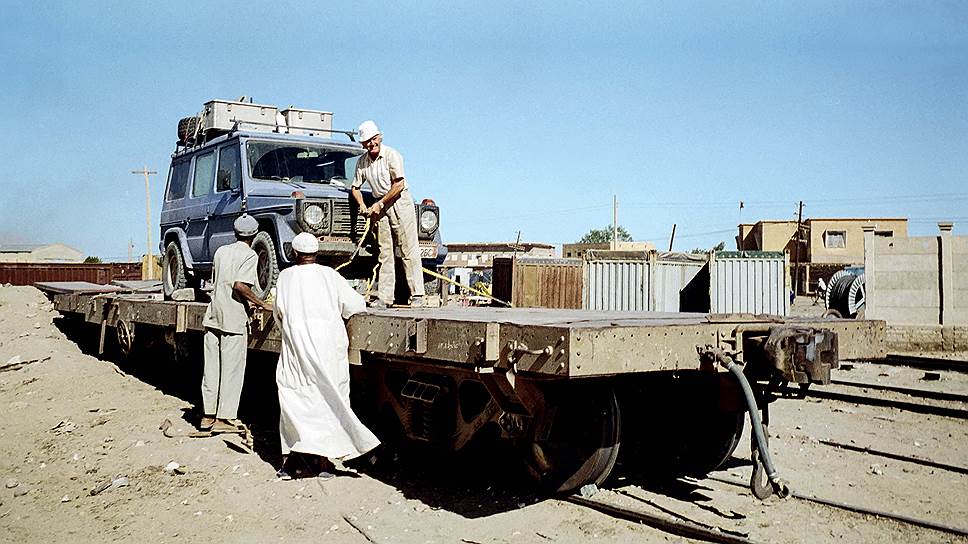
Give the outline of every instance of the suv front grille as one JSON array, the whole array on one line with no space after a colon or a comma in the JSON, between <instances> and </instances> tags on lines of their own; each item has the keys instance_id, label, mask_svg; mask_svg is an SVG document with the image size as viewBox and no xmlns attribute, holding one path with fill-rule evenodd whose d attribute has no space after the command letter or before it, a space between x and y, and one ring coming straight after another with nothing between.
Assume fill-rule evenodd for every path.
<instances>
[{"instance_id":1,"label":"suv front grille","mask_svg":"<svg viewBox=\"0 0 968 544\"><path fill-rule=\"evenodd\" d=\"M364 226L363 218L357 215L351 213L351 205L349 199L338 199L333 201L333 212L332 235L337 236L348 236L354 238L362 235Z\"/></svg>"}]
</instances>

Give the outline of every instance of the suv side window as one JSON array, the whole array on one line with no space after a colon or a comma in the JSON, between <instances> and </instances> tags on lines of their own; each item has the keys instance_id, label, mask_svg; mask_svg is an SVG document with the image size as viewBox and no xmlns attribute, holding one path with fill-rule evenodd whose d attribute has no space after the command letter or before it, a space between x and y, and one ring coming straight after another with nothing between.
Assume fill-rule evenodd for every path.
<instances>
[{"instance_id":1,"label":"suv side window","mask_svg":"<svg viewBox=\"0 0 968 544\"><path fill-rule=\"evenodd\" d=\"M180 199L184 197L186 193L190 162L186 160L172 165L170 172L167 200L170 201Z\"/></svg>"},{"instance_id":2,"label":"suv side window","mask_svg":"<svg viewBox=\"0 0 968 544\"><path fill-rule=\"evenodd\" d=\"M240 186L241 180L241 166L240 151L238 145L227 146L220 149L219 156L217 178L217 186L216 190L219 192L231 189L236 189Z\"/></svg>"},{"instance_id":3,"label":"suv side window","mask_svg":"<svg viewBox=\"0 0 968 544\"><path fill-rule=\"evenodd\" d=\"M196 156L192 192L192 198L208 195L212 192L215 170L215 156L214 151L205 154Z\"/></svg>"}]
</instances>

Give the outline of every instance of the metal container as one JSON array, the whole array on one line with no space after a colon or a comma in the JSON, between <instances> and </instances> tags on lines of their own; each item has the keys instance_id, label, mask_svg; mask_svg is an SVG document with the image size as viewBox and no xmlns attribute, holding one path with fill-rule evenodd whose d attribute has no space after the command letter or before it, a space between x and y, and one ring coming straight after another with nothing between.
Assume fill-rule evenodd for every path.
<instances>
[{"instance_id":1,"label":"metal container","mask_svg":"<svg viewBox=\"0 0 968 544\"><path fill-rule=\"evenodd\" d=\"M789 283L787 277L789 258L785 253L777 252L743 251L715 252L710 257L709 269L710 275L710 313L737 313L768 314L784 316L789 315L790 301Z\"/></svg>"},{"instance_id":2,"label":"metal container","mask_svg":"<svg viewBox=\"0 0 968 544\"><path fill-rule=\"evenodd\" d=\"M295 134L326 137L330 137L332 128L333 116L332 112L292 108L291 107L281 112L287 124L287 130L289 134Z\"/></svg>"},{"instance_id":3,"label":"metal container","mask_svg":"<svg viewBox=\"0 0 968 544\"><path fill-rule=\"evenodd\" d=\"M278 110L275 106L249 103L219 100L213 100L205 103L202 115L202 129L207 130L213 129L227 131L233 129L236 123L253 123L261 130L276 126Z\"/></svg>"},{"instance_id":4,"label":"metal container","mask_svg":"<svg viewBox=\"0 0 968 544\"><path fill-rule=\"evenodd\" d=\"M652 264L647 253L607 256L592 252L585 256L593 258L584 262L583 309L595 310L642 312L650 309L650 288L652 277Z\"/></svg>"},{"instance_id":5,"label":"metal container","mask_svg":"<svg viewBox=\"0 0 968 544\"><path fill-rule=\"evenodd\" d=\"M515 257L511 258L495 258L493 262L493 294L496 298L509 302L515 307L576 309L582 308L582 261L578 259L536 258Z\"/></svg>"},{"instance_id":6,"label":"metal container","mask_svg":"<svg viewBox=\"0 0 968 544\"><path fill-rule=\"evenodd\" d=\"M648 252L608 251L590 251L585 254L584 273L583 308L593 310L641 312L649 311L678 312L683 290L702 268L705 263L705 256L696 256L678 253L660 253L653 250Z\"/></svg>"},{"instance_id":7,"label":"metal container","mask_svg":"<svg viewBox=\"0 0 968 544\"><path fill-rule=\"evenodd\" d=\"M657 253L654 267L651 311L662 312L674 312L687 311L683 299L683 293L707 263L707 256L676 253Z\"/></svg>"}]
</instances>

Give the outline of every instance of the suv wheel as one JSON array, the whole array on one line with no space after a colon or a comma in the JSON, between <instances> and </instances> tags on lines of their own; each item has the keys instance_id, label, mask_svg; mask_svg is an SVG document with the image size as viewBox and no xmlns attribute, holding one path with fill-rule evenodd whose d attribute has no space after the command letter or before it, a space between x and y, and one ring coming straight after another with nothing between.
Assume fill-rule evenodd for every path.
<instances>
[{"instance_id":1,"label":"suv wheel","mask_svg":"<svg viewBox=\"0 0 968 544\"><path fill-rule=\"evenodd\" d=\"M279 269L275 245L270 234L265 231L259 231L252 242L251 248L256 252L258 259L256 273L257 271L257 283L252 288L253 293L261 299L265 300L271 290L275 285L279 273Z\"/></svg>"},{"instance_id":2,"label":"suv wheel","mask_svg":"<svg viewBox=\"0 0 968 544\"><path fill-rule=\"evenodd\" d=\"M162 263L162 282L165 299L169 299L175 290L187 287L187 275L183 255L176 241L172 241L167 244Z\"/></svg>"}]
</instances>

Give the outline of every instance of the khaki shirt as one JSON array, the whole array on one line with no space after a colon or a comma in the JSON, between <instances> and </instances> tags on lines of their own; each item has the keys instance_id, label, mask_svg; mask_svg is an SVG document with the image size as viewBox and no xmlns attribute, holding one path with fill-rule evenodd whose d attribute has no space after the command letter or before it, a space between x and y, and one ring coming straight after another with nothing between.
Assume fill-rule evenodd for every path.
<instances>
[{"instance_id":1,"label":"khaki shirt","mask_svg":"<svg viewBox=\"0 0 968 544\"><path fill-rule=\"evenodd\" d=\"M369 153L364 153L357 163L352 186L358 190L365 181L369 184L374 197L381 198L390 190L392 179L405 178L402 155L392 147L382 144L380 153L375 159L371 159ZM404 189L407 184L404 180Z\"/></svg>"},{"instance_id":2,"label":"khaki shirt","mask_svg":"<svg viewBox=\"0 0 968 544\"><path fill-rule=\"evenodd\" d=\"M257 280L256 271L258 258L255 252L244 242L239 241L216 249L213 266L213 276L214 290L203 320L203 326L216 329L226 333L241 334L247 331L248 316L245 305L234 296L233 284L237 281L250 285L255 285Z\"/></svg>"}]
</instances>

